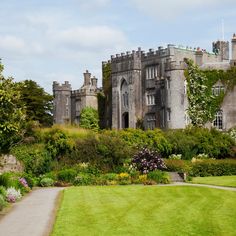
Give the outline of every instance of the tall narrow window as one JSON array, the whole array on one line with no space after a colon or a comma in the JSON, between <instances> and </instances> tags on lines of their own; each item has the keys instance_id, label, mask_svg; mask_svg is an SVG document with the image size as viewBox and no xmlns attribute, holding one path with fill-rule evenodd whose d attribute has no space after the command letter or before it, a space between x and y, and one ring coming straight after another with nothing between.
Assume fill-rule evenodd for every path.
<instances>
[{"instance_id":1,"label":"tall narrow window","mask_svg":"<svg viewBox=\"0 0 236 236\"><path fill-rule=\"evenodd\" d=\"M155 105L155 95L153 94L147 94L147 99L146 97L147 103L147 105Z\"/></svg>"},{"instance_id":2,"label":"tall narrow window","mask_svg":"<svg viewBox=\"0 0 236 236\"><path fill-rule=\"evenodd\" d=\"M223 114L222 110L221 110L217 112L215 116L215 120L213 122L213 126L218 129L221 130L223 129Z\"/></svg>"}]
</instances>

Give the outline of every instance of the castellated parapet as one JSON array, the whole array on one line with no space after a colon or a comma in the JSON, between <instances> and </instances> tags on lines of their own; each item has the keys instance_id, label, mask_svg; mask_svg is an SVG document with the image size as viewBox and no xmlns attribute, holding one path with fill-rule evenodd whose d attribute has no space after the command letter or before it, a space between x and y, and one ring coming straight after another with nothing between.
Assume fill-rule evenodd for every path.
<instances>
[{"instance_id":1,"label":"castellated parapet","mask_svg":"<svg viewBox=\"0 0 236 236\"><path fill-rule=\"evenodd\" d=\"M91 73L87 70L84 74L84 81L83 85L80 89L76 90L72 90L72 88L68 81L65 81L62 85L55 81L53 83L54 107L53 116L54 114L54 123L60 124L71 123L79 123L80 115L83 108L88 107L92 107L96 109L98 108L97 99L97 94L100 90L97 87L97 78L91 77Z\"/></svg>"}]
</instances>

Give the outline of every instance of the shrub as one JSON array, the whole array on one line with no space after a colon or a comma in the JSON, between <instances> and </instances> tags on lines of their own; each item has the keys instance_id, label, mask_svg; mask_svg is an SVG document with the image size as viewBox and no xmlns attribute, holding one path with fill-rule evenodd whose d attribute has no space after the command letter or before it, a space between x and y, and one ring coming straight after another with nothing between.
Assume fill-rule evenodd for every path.
<instances>
[{"instance_id":1,"label":"shrub","mask_svg":"<svg viewBox=\"0 0 236 236\"><path fill-rule=\"evenodd\" d=\"M148 179L155 181L157 183L167 184L170 183L170 178L167 172L165 172L158 170L154 170L156 171L152 171L147 174Z\"/></svg>"},{"instance_id":2,"label":"shrub","mask_svg":"<svg viewBox=\"0 0 236 236\"><path fill-rule=\"evenodd\" d=\"M37 185L37 179L31 175L26 173L25 173L21 176L27 181L28 186L32 189L33 187Z\"/></svg>"},{"instance_id":3,"label":"shrub","mask_svg":"<svg viewBox=\"0 0 236 236\"><path fill-rule=\"evenodd\" d=\"M6 194L6 188L4 186L0 186L0 195L4 197L5 200Z\"/></svg>"},{"instance_id":4,"label":"shrub","mask_svg":"<svg viewBox=\"0 0 236 236\"><path fill-rule=\"evenodd\" d=\"M154 151L150 151L149 149L145 148L144 148L136 154L133 158L132 161L133 165L135 165L137 169L143 173L147 173L150 171L152 171L158 169L166 169L166 167L163 160L160 155L160 154Z\"/></svg>"},{"instance_id":5,"label":"shrub","mask_svg":"<svg viewBox=\"0 0 236 236\"><path fill-rule=\"evenodd\" d=\"M172 146L172 153L177 154L177 153L182 154L183 159L189 160L198 154L205 153L212 158L227 158L236 155L232 148L235 144L234 140L226 134L222 132L212 129L210 130L206 128L189 127L182 130L168 130L165 134L168 141Z\"/></svg>"},{"instance_id":6,"label":"shrub","mask_svg":"<svg viewBox=\"0 0 236 236\"><path fill-rule=\"evenodd\" d=\"M203 160L192 164L192 168L190 174L193 176L203 176L201 177L208 176L215 176L232 175L236 175L236 160L231 159L228 159L224 160Z\"/></svg>"},{"instance_id":7,"label":"shrub","mask_svg":"<svg viewBox=\"0 0 236 236\"><path fill-rule=\"evenodd\" d=\"M81 162L90 163L90 166L96 167L106 172L110 171L114 172L115 168L122 167L125 160L130 158L133 154L133 149L129 147L120 139L118 137L114 137L103 134L96 136L89 136L84 139L76 141L76 149L71 155L69 160L71 164Z\"/></svg>"},{"instance_id":8,"label":"shrub","mask_svg":"<svg viewBox=\"0 0 236 236\"><path fill-rule=\"evenodd\" d=\"M71 182L71 184L74 180L77 174L77 172L73 169L65 169L60 171L59 171L57 175L58 180L64 182Z\"/></svg>"},{"instance_id":9,"label":"shrub","mask_svg":"<svg viewBox=\"0 0 236 236\"><path fill-rule=\"evenodd\" d=\"M126 185L131 184L131 179L129 174L127 173L121 173L117 175L117 179L118 183L122 185Z\"/></svg>"},{"instance_id":10,"label":"shrub","mask_svg":"<svg viewBox=\"0 0 236 236\"><path fill-rule=\"evenodd\" d=\"M49 172L52 168L52 159L49 152L45 150L45 148L43 144L35 144L31 145L21 145L14 147L11 151L11 152L14 156L24 164L24 170L27 174L39 176L40 175Z\"/></svg>"},{"instance_id":11,"label":"shrub","mask_svg":"<svg viewBox=\"0 0 236 236\"><path fill-rule=\"evenodd\" d=\"M50 178L42 178L40 182L40 184L42 187L46 187L53 186L54 182L54 180Z\"/></svg>"},{"instance_id":12,"label":"shrub","mask_svg":"<svg viewBox=\"0 0 236 236\"><path fill-rule=\"evenodd\" d=\"M60 160L63 155L70 154L74 148L75 144L73 139L68 136L67 133L58 127L54 127L47 132L46 132L44 140L45 142L45 147L51 155L53 159Z\"/></svg>"},{"instance_id":13,"label":"shrub","mask_svg":"<svg viewBox=\"0 0 236 236\"><path fill-rule=\"evenodd\" d=\"M172 160L181 160L182 158L182 154L173 154L169 156L169 159Z\"/></svg>"},{"instance_id":14,"label":"shrub","mask_svg":"<svg viewBox=\"0 0 236 236\"><path fill-rule=\"evenodd\" d=\"M98 114L97 110L91 107L86 107L82 109L80 116L80 127L87 129L92 129L90 130L98 131L99 129L99 121Z\"/></svg>"},{"instance_id":15,"label":"shrub","mask_svg":"<svg viewBox=\"0 0 236 236\"><path fill-rule=\"evenodd\" d=\"M93 176L85 173L81 173L75 177L74 181L74 185L84 186L85 185L92 185L94 183L94 179Z\"/></svg>"},{"instance_id":16,"label":"shrub","mask_svg":"<svg viewBox=\"0 0 236 236\"><path fill-rule=\"evenodd\" d=\"M4 196L0 194L0 212L6 205L5 197Z\"/></svg>"},{"instance_id":17,"label":"shrub","mask_svg":"<svg viewBox=\"0 0 236 236\"><path fill-rule=\"evenodd\" d=\"M189 172L191 168L191 163L190 161L182 160L177 160L165 159L164 161L167 168L167 171L177 172L184 173Z\"/></svg>"},{"instance_id":18,"label":"shrub","mask_svg":"<svg viewBox=\"0 0 236 236\"><path fill-rule=\"evenodd\" d=\"M164 156L168 156L171 152L171 145L167 140L164 135L163 131L159 130L159 129L144 131L140 129L134 129L128 128L130 129L126 129L118 131L105 131L104 133L110 136L117 137L118 137L123 140L127 146L133 147L137 149L145 148L146 147L152 150L154 150L160 153Z\"/></svg>"},{"instance_id":19,"label":"shrub","mask_svg":"<svg viewBox=\"0 0 236 236\"><path fill-rule=\"evenodd\" d=\"M13 187L11 187L7 189L6 192L6 200L11 203L13 203L20 199L22 196L20 190L17 190Z\"/></svg>"},{"instance_id":20,"label":"shrub","mask_svg":"<svg viewBox=\"0 0 236 236\"><path fill-rule=\"evenodd\" d=\"M6 173L0 174L0 185L1 185L7 188L12 187L14 187L19 188L19 186L20 188L18 179L15 175L14 177L14 174L7 172Z\"/></svg>"},{"instance_id":21,"label":"shrub","mask_svg":"<svg viewBox=\"0 0 236 236\"><path fill-rule=\"evenodd\" d=\"M147 176L145 173L144 175L140 175L138 178L139 183L146 184L147 180Z\"/></svg>"}]
</instances>

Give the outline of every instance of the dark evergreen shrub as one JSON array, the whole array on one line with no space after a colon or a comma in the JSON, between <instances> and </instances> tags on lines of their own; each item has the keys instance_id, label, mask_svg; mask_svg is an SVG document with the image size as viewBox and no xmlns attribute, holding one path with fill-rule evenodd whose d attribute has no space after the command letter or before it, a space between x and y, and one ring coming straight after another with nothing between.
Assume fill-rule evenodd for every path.
<instances>
[{"instance_id":1,"label":"dark evergreen shrub","mask_svg":"<svg viewBox=\"0 0 236 236\"><path fill-rule=\"evenodd\" d=\"M66 169L59 171L57 175L57 178L59 181L72 183L74 180L77 174L77 172L73 169Z\"/></svg>"}]
</instances>

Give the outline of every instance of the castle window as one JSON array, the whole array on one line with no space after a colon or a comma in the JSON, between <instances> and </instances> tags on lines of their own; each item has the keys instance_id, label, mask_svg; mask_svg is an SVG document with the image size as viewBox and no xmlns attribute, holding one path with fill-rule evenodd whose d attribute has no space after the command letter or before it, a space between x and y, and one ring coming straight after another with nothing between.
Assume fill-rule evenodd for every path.
<instances>
[{"instance_id":1,"label":"castle window","mask_svg":"<svg viewBox=\"0 0 236 236\"><path fill-rule=\"evenodd\" d=\"M66 116L68 119L69 115L69 111L67 107L66 112Z\"/></svg>"},{"instance_id":2,"label":"castle window","mask_svg":"<svg viewBox=\"0 0 236 236\"><path fill-rule=\"evenodd\" d=\"M167 77L166 82L166 88L169 89L170 89L170 77Z\"/></svg>"},{"instance_id":3,"label":"castle window","mask_svg":"<svg viewBox=\"0 0 236 236\"><path fill-rule=\"evenodd\" d=\"M171 109L169 107L167 110L167 121L171 121Z\"/></svg>"},{"instance_id":4,"label":"castle window","mask_svg":"<svg viewBox=\"0 0 236 236\"><path fill-rule=\"evenodd\" d=\"M66 105L69 105L69 98L70 97L66 96Z\"/></svg>"},{"instance_id":5,"label":"castle window","mask_svg":"<svg viewBox=\"0 0 236 236\"><path fill-rule=\"evenodd\" d=\"M212 94L216 96L219 96L222 92L223 94L225 89L224 86L213 86L212 89Z\"/></svg>"},{"instance_id":6,"label":"castle window","mask_svg":"<svg viewBox=\"0 0 236 236\"><path fill-rule=\"evenodd\" d=\"M159 66L148 66L146 69L146 79L153 79L157 77L158 67Z\"/></svg>"},{"instance_id":7,"label":"castle window","mask_svg":"<svg viewBox=\"0 0 236 236\"><path fill-rule=\"evenodd\" d=\"M215 120L213 122L213 126L217 129L222 130L223 128L223 114L222 110L221 110L217 112L215 116Z\"/></svg>"},{"instance_id":8,"label":"castle window","mask_svg":"<svg viewBox=\"0 0 236 236\"><path fill-rule=\"evenodd\" d=\"M155 105L155 95L153 94L147 94L147 105Z\"/></svg>"},{"instance_id":9,"label":"castle window","mask_svg":"<svg viewBox=\"0 0 236 236\"><path fill-rule=\"evenodd\" d=\"M151 129L151 130L155 128L156 126L156 118L155 114L148 114L147 117L147 129Z\"/></svg>"},{"instance_id":10,"label":"castle window","mask_svg":"<svg viewBox=\"0 0 236 236\"><path fill-rule=\"evenodd\" d=\"M128 97L128 93L126 91L123 95L123 105L124 107L128 107L129 105Z\"/></svg>"}]
</instances>

